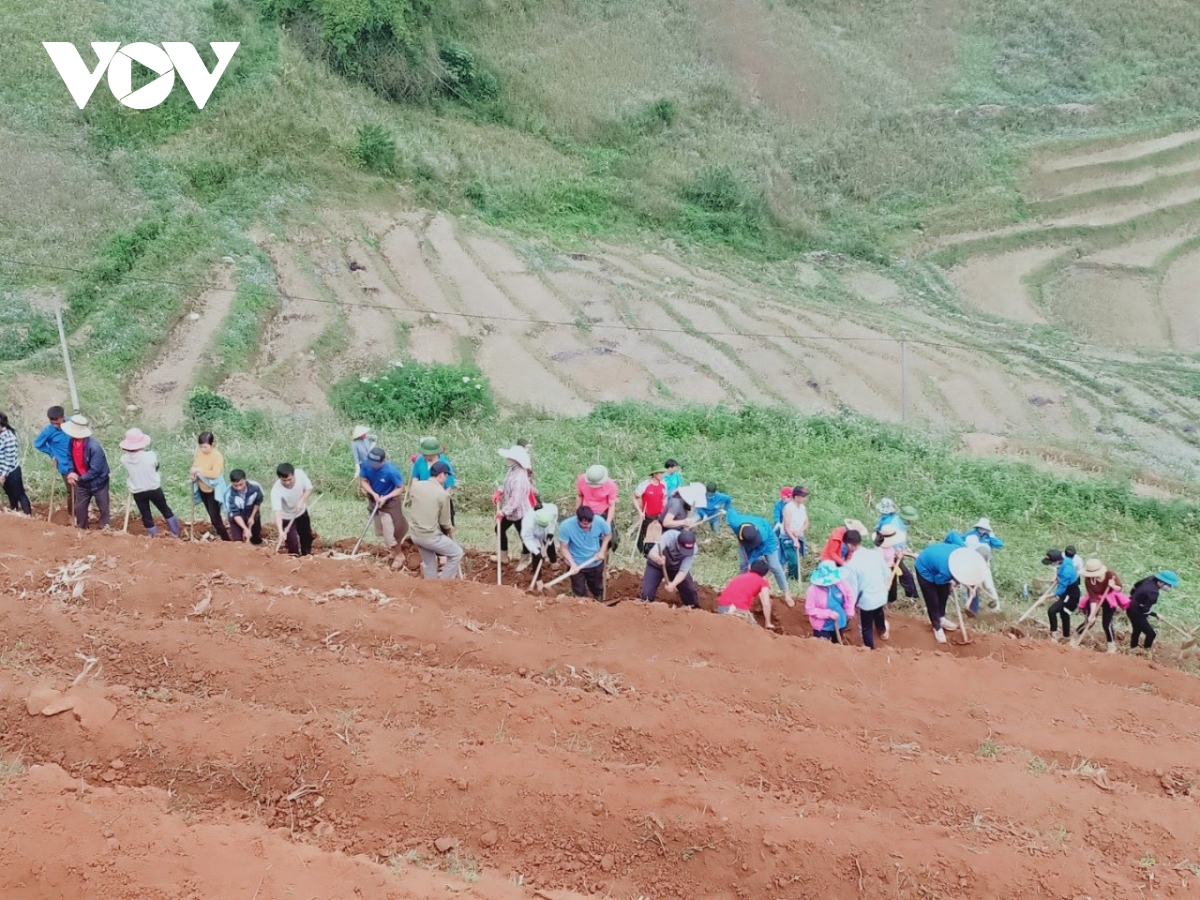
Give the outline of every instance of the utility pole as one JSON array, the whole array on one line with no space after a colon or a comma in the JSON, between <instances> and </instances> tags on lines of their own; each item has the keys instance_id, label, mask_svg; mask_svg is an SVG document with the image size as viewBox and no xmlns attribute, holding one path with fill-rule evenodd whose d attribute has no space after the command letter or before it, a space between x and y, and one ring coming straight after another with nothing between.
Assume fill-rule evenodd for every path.
<instances>
[{"instance_id":1,"label":"utility pole","mask_svg":"<svg viewBox=\"0 0 1200 900\"><path fill-rule=\"evenodd\" d=\"M907 346L907 340L902 337L901 342L901 365L902 411L902 423L907 425L909 416L908 385Z\"/></svg>"},{"instance_id":2,"label":"utility pole","mask_svg":"<svg viewBox=\"0 0 1200 900\"><path fill-rule=\"evenodd\" d=\"M69 386L73 414L78 414L80 409L77 391L64 327L62 318L61 309L56 309L55 314L65 368Z\"/></svg>"}]
</instances>

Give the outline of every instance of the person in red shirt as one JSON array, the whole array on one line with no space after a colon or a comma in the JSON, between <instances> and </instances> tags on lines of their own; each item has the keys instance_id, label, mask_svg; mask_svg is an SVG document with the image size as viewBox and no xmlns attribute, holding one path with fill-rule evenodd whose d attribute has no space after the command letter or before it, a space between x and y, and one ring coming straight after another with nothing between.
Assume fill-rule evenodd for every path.
<instances>
[{"instance_id":1,"label":"person in red shirt","mask_svg":"<svg viewBox=\"0 0 1200 900\"><path fill-rule=\"evenodd\" d=\"M752 611L754 600L760 599L763 610L765 627L774 630L776 626L772 621L770 585L765 576L770 571L766 558L759 558L752 563L748 571L733 578L726 586L718 598L717 613L722 614L732 614L754 622Z\"/></svg>"},{"instance_id":2,"label":"person in red shirt","mask_svg":"<svg viewBox=\"0 0 1200 900\"><path fill-rule=\"evenodd\" d=\"M861 544L863 534L869 534L864 524L855 519L846 519L844 526L840 526L832 532L820 556L820 561L831 561L840 567L845 564L853 553Z\"/></svg>"},{"instance_id":3,"label":"person in red shirt","mask_svg":"<svg viewBox=\"0 0 1200 900\"><path fill-rule=\"evenodd\" d=\"M659 467L650 473L649 478L638 485L634 492L634 501L642 516L637 541L637 547L642 554L646 554L650 551L645 539L651 523L659 518L665 510L666 501L665 468Z\"/></svg>"}]
</instances>

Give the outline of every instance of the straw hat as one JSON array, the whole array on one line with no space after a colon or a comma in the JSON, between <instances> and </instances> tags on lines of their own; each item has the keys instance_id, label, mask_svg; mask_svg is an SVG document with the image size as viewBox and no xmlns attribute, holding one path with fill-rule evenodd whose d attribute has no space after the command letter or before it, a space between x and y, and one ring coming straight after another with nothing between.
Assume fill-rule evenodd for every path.
<instances>
[{"instance_id":1,"label":"straw hat","mask_svg":"<svg viewBox=\"0 0 1200 900\"><path fill-rule=\"evenodd\" d=\"M364 425L358 425L353 428L352 435L352 439L355 440L369 436L369 428Z\"/></svg>"},{"instance_id":2,"label":"straw hat","mask_svg":"<svg viewBox=\"0 0 1200 900\"><path fill-rule=\"evenodd\" d=\"M885 548L891 548L901 539L896 526L888 524L879 529L878 533L883 539L881 546Z\"/></svg>"},{"instance_id":3,"label":"straw hat","mask_svg":"<svg viewBox=\"0 0 1200 900\"><path fill-rule=\"evenodd\" d=\"M988 574L989 568L985 560L977 553L965 547L961 547L953 551L949 558L948 563L951 574L957 583L971 587L977 587L985 582Z\"/></svg>"},{"instance_id":4,"label":"straw hat","mask_svg":"<svg viewBox=\"0 0 1200 900\"><path fill-rule=\"evenodd\" d=\"M80 415L76 415L67 419L63 424L62 429L69 437L79 439L84 439L92 437L93 433L89 425L88 419L84 416Z\"/></svg>"},{"instance_id":5,"label":"straw hat","mask_svg":"<svg viewBox=\"0 0 1200 900\"><path fill-rule=\"evenodd\" d=\"M692 508L702 507L706 504L707 500L705 485L699 482L691 482L676 489L675 493L683 500L686 505Z\"/></svg>"},{"instance_id":6,"label":"straw hat","mask_svg":"<svg viewBox=\"0 0 1200 900\"><path fill-rule=\"evenodd\" d=\"M426 436L421 439L418 448L421 455L440 455L443 449L440 440L433 436Z\"/></svg>"},{"instance_id":7,"label":"straw hat","mask_svg":"<svg viewBox=\"0 0 1200 900\"><path fill-rule=\"evenodd\" d=\"M983 517L973 526L975 530L990 534L992 532L992 528L989 518Z\"/></svg>"},{"instance_id":8,"label":"straw hat","mask_svg":"<svg viewBox=\"0 0 1200 900\"><path fill-rule=\"evenodd\" d=\"M828 587L836 584L842 580L842 571L835 563L829 560L823 560L813 572L811 579L811 583L818 586Z\"/></svg>"},{"instance_id":9,"label":"straw hat","mask_svg":"<svg viewBox=\"0 0 1200 900\"><path fill-rule=\"evenodd\" d=\"M1099 579L1107 575L1108 571L1102 561L1096 558L1093 558L1086 561L1083 571L1083 575L1087 578Z\"/></svg>"},{"instance_id":10,"label":"straw hat","mask_svg":"<svg viewBox=\"0 0 1200 900\"><path fill-rule=\"evenodd\" d=\"M506 449L498 449L498 453L501 457L515 462L523 468L527 470L532 469L530 457L526 448L519 445L515 445Z\"/></svg>"},{"instance_id":11,"label":"straw hat","mask_svg":"<svg viewBox=\"0 0 1200 900\"><path fill-rule=\"evenodd\" d=\"M586 483L591 486L597 487L605 483L609 477L609 472L607 468L600 464L596 464L589 467L584 474Z\"/></svg>"},{"instance_id":12,"label":"straw hat","mask_svg":"<svg viewBox=\"0 0 1200 900\"><path fill-rule=\"evenodd\" d=\"M846 518L844 522L846 529L856 531L863 536L867 536L871 533L869 528L863 523L860 520L852 518Z\"/></svg>"},{"instance_id":13,"label":"straw hat","mask_svg":"<svg viewBox=\"0 0 1200 900\"><path fill-rule=\"evenodd\" d=\"M151 444L151 438L140 429L135 427L127 430L124 439L120 442L119 447L123 450L130 452L134 452L143 450Z\"/></svg>"}]
</instances>

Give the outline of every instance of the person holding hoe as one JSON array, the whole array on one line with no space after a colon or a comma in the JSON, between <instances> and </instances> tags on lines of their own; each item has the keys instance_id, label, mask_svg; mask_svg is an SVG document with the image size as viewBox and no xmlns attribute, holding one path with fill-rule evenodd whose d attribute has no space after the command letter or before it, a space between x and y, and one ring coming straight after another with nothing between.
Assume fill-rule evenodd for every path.
<instances>
[{"instance_id":1,"label":"person holding hoe","mask_svg":"<svg viewBox=\"0 0 1200 900\"><path fill-rule=\"evenodd\" d=\"M987 564L978 553L965 547L943 541L929 546L917 556L915 566L917 579L936 641L942 644L947 643L945 631L955 631L959 627L946 618L947 607L951 594L956 583L971 588L977 588L984 582L987 571Z\"/></svg>"},{"instance_id":2,"label":"person holding hoe","mask_svg":"<svg viewBox=\"0 0 1200 900\"><path fill-rule=\"evenodd\" d=\"M853 605L858 609L863 645L870 649L875 649L875 635L885 641L889 639L886 611L892 579L892 573L888 554L881 547L885 539L877 536L872 547L861 546L852 554L843 571L852 590Z\"/></svg>"},{"instance_id":3,"label":"person holding hoe","mask_svg":"<svg viewBox=\"0 0 1200 900\"><path fill-rule=\"evenodd\" d=\"M426 579L450 580L458 577L464 552L462 547L453 540L455 528L453 524L450 497L445 485L451 476L450 465L438 459L429 468L429 477L410 485L410 501L409 516L411 539L420 552L423 574Z\"/></svg>"},{"instance_id":4,"label":"person holding hoe","mask_svg":"<svg viewBox=\"0 0 1200 900\"><path fill-rule=\"evenodd\" d=\"M615 552L620 544L615 525L615 515L619 494L618 483L609 477L609 470L603 465L597 464L590 467L583 473L579 475L576 481L576 509L587 506L593 514L605 522L611 535L607 549Z\"/></svg>"},{"instance_id":5,"label":"person holding hoe","mask_svg":"<svg viewBox=\"0 0 1200 900\"><path fill-rule=\"evenodd\" d=\"M1143 649L1150 650L1158 634L1149 619L1158 615L1152 610L1159 599L1161 591L1174 589L1179 585L1180 578L1174 571L1164 570L1152 576L1142 579L1135 584L1130 594L1130 604L1126 612L1132 628L1130 648L1134 650L1139 649L1139 641L1144 635Z\"/></svg>"},{"instance_id":6,"label":"person holding hoe","mask_svg":"<svg viewBox=\"0 0 1200 900\"><path fill-rule=\"evenodd\" d=\"M128 488L140 515L143 526L150 537L157 537L159 532L151 512L152 505L159 511L172 536L179 538L181 531L181 524L168 504L161 486L158 455L149 448L152 439L138 428L130 428L119 446L124 452L119 460L126 471Z\"/></svg>"},{"instance_id":7,"label":"person holding hoe","mask_svg":"<svg viewBox=\"0 0 1200 900\"><path fill-rule=\"evenodd\" d=\"M452 525L455 517L455 509L453 501L453 492L457 483L454 467L445 454L445 449L437 437L427 436L420 440L418 449L419 453L411 458L411 481L409 487L410 492L417 482L426 481L432 478L432 466L439 462L444 464L448 473L443 485L448 498Z\"/></svg>"},{"instance_id":8,"label":"person holding hoe","mask_svg":"<svg viewBox=\"0 0 1200 900\"><path fill-rule=\"evenodd\" d=\"M645 480L638 484L634 491L634 501L641 518L636 546L641 554L647 554L650 548L645 540L652 521L659 521L666 507L665 467L656 467Z\"/></svg>"},{"instance_id":9,"label":"person holding hoe","mask_svg":"<svg viewBox=\"0 0 1200 900\"><path fill-rule=\"evenodd\" d=\"M280 542L286 544L289 554L297 556L307 556L311 554L314 539L308 505L309 499L313 492L313 484L305 472L286 462L277 466L277 479L270 492L271 507L274 515L274 520Z\"/></svg>"},{"instance_id":10,"label":"person holding hoe","mask_svg":"<svg viewBox=\"0 0 1200 900\"><path fill-rule=\"evenodd\" d=\"M506 449L498 449L498 454L508 463L502 486L494 498L497 510L497 518L499 563L509 562L509 546L508 533L511 527L519 538L524 518L532 511L535 504L531 477L532 463L526 447L515 445ZM530 558L522 542L521 547L522 560L517 569L518 573L529 566Z\"/></svg>"},{"instance_id":11,"label":"person holding hoe","mask_svg":"<svg viewBox=\"0 0 1200 900\"><path fill-rule=\"evenodd\" d=\"M796 580L800 579L800 562L807 554L806 539L805 535L809 526L809 517L806 504L809 491L803 486L793 486L790 490L790 498L781 511L779 529L783 560L787 568L789 577Z\"/></svg>"},{"instance_id":12,"label":"person holding hoe","mask_svg":"<svg viewBox=\"0 0 1200 900\"><path fill-rule=\"evenodd\" d=\"M401 543L409 531L409 525L404 513L402 496L405 489L405 481L398 467L387 459L385 450L378 445L368 451L367 458L359 470L361 488L367 497L369 514L373 520L375 534L381 538L386 548L392 552L392 565L403 559Z\"/></svg>"},{"instance_id":13,"label":"person holding hoe","mask_svg":"<svg viewBox=\"0 0 1200 900\"><path fill-rule=\"evenodd\" d=\"M193 487L193 503L198 501L202 503L209 517L211 525L221 540L227 542L231 540L229 533L224 524L222 502L228 492L228 484L224 475L224 457L215 447L215 438L211 430L199 433L197 441L198 447L193 459L190 475Z\"/></svg>"},{"instance_id":14,"label":"person holding hoe","mask_svg":"<svg viewBox=\"0 0 1200 900\"><path fill-rule=\"evenodd\" d=\"M243 469L233 469L230 474L230 487L225 499L225 505L229 518L229 528L232 541L260 546L263 542L262 535L261 507L265 499L263 490L259 484L248 479Z\"/></svg>"},{"instance_id":15,"label":"person holding hoe","mask_svg":"<svg viewBox=\"0 0 1200 900\"><path fill-rule=\"evenodd\" d=\"M1075 565L1074 553L1068 556L1062 550L1050 549L1042 561L1043 565L1052 565L1056 567L1056 580L1054 590L1054 601L1048 609L1051 641L1060 640L1057 628L1061 622L1062 639L1070 639L1071 613L1077 610L1081 599L1080 580Z\"/></svg>"},{"instance_id":16,"label":"person holding hoe","mask_svg":"<svg viewBox=\"0 0 1200 900\"><path fill-rule=\"evenodd\" d=\"M1116 653L1115 634L1112 623L1117 609L1128 609L1130 599L1122 593L1123 585L1118 575L1107 568L1100 559L1093 558L1086 561L1083 571L1083 577L1086 594L1086 614L1085 621L1077 631L1077 639L1081 640L1083 634L1093 623L1097 615L1100 615L1108 653Z\"/></svg>"},{"instance_id":17,"label":"person holding hoe","mask_svg":"<svg viewBox=\"0 0 1200 900\"><path fill-rule=\"evenodd\" d=\"M94 435L85 416L77 415L65 420L62 429L70 439L70 454L72 469L67 478L74 494L74 510L77 528L87 530L90 504L95 500L99 513L99 525L101 529L108 528L110 521L110 468L104 451Z\"/></svg>"},{"instance_id":18,"label":"person holding hoe","mask_svg":"<svg viewBox=\"0 0 1200 900\"><path fill-rule=\"evenodd\" d=\"M376 437L370 433L370 429L364 425L358 425L353 428L350 446L354 465L355 480L361 480L362 465L366 464L369 453L376 445Z\"/></svg>"},{"instance_id":19,"label":"person holding hoe","mask_svg":"<svg viewBox=\"0 0 1200 900\"><path fill-rule=\"evenodd\" d=\"M917 522L919 518L917 510L910 506L898 507L893 499L884 498L875 506L881 517L875 529L876 534L889 525L896 529L894 545L898 555L899 582L908 599L918 599L918 586L913 574L905 563L903 558L916 556L909 552L909 524Z\"/></svg>"},{"instance_id":20,"label":"person holding hoe","mask_svg":"<svg viewBox=\"0 0 1200 900\"><path fill-rule=\"evenodd\" d=\"M74 505L74 489L68 477L73 470L70 438L63 429L65 422L65 411L62 406L51 406L47 412L48 423L37 436L34 441L34 448L49 457L53 462L65 485L66 507L69 514L73 515Z\"/></svg>"},{"instance_id":21,"label":"person holding hoe","mask_svg":"<svg viewBox=\"0 0 1200 900\"><path fill-rule=\"evenodd\" d=\"M667 593L678 594L684 606L695 609L700 607L699 591L690 573L696 554L696 540L694 532L687 528L665 531L659 543L649 550L640 595L641 601L648 602L655 600L660 585L666 580Z\"/></svg>"},{"instance_id":22,"label":"person holding hoe","mask_svg":"<svg viewBox=\"0 0 1200 900\"><path fill-rule=\"evenodd\" d=\"M717 514L723 511L727 512L732 505L732 500L731 496L720 491L716 483L710 482L705 485L705 499L703 505L693 510L700 519L708 519L709 527L714 534L719 533Z\"/></svg>"},{"instance_id":23,"label":"person holding hoe","mask_svg":"<svg viewBox=\"0 0 1200 900\"><path fill-rule=\"evenodd\" d=\"M811 585L806 593L805 610L813 630L813 637L843 644L842 634L855 611L853 589L845 577L843 570L830 560L822 560L811 575Z\"/></svg>"},{"instance_id":24,"label":"person holding hoe","mask_svg":"<svg viewBox=\"0 0 1200 900\"><path fill-rule=\"evenodd\" d=\"M584 597L590 593L595 600L604 600L605 559L609 549L612 532L607 521L584 504L577 508L575 515L564 520L558 529L559 551L569 568L573 596Z\"/></svg>"},{"instance_id":25,"label":"person holding hoe","mask_svg":"<svg viewBox=\"0 0 1200 900\"><path fill-rule=\"evenodd\" d=\"M776 625L772 620L772 610L770 585L766 578L769 568L766 559L760 557L751 564L748 571L740 574L731 579L718 597L717 604L717 614L733 614L753 624L757 624L752 613L754 600L758 599L761 603L764 617L764 627L770 630L776 630Z\"/></svg>"},{"instance_id":26,"label":"person holding hoe","mask_svg":"<svg viewBox=\"0 0 1200 900\"><path fill-rule=\"evenodd\" d=\"M522 522L521 537L524 548L528 554L536 575L540 574L547 560L552 564L557 563L557 554L555 544L555 535L558 525L559 509L555 503L544 503L540 502L528 512Z\"/></svg>"},{"instance_id":27,"label":"person holding hoe","mask_svg":"<svg viewBox=\"0 0 1200 900\"><path fill-rule=\"evenodd\" d=\"M746 515L731 506L726 513L726 519L738 542L739 571L745 573L756 558L764 558L783 595L784 603L791 608L795 605L779 553L779 543L774 531L765 518Z\"/></svg>"}]
</instances>

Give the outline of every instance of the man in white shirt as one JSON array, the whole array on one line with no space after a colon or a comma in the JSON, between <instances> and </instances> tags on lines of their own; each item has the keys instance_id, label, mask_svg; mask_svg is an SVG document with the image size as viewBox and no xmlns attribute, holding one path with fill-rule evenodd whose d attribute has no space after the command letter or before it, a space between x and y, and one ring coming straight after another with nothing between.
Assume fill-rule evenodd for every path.
<instances>
[{"instance_id":1,"label":"man in white shirt","mask_svg":"<svg viewBox=\"0 0 1200 900\"><path fill-rule=\"evenodd\" d=\"M889 634L885 613L891 581L891 572L884 556L877 546L860 546L844 565L844 571L853 589L859 611L863 642L870 650L875 648L874 638L877 631L882 640L888 640Z\"/></svg>"},{"instance_id":2,"label":"man in white shirt","mask_svg":"<svg viewBox=\"0 0 1200 900\"><path fill-rule=\"evenodd\" d=\"M306 473L289 463L282 463L277 468L277 480L272 487L270 497L276 528L282 540L286 540L289 554L303 556L312 554L313 534L308 509L308 500L313 491L313 485Z\"/></svg>"},{"instance_id":3,"label":"man in white shirt","mask_svg":"<svg viewBox=\"0 0 1200 900\"><path fill-rule=\"evenodd\" d=\"M805 536L809 523L806 501L809 492L802 485L793 488L791 501L784 505L782 513L782 523L781 548L785 551L784 557L789 569L788 575L797 581L801 578L800 565L801 558L806 555L806 543Z\"/></svg>"}]
</instances>

